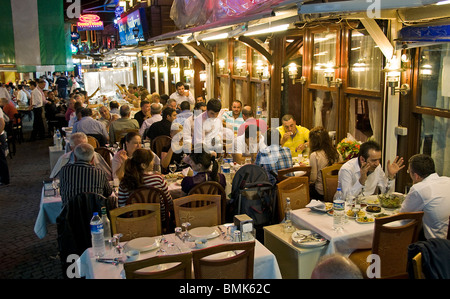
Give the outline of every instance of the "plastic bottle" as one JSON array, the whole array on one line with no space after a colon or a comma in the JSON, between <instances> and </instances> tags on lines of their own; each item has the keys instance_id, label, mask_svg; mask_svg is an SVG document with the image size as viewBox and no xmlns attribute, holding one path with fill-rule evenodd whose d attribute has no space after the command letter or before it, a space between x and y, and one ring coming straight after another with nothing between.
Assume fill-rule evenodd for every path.
<instances>
[{"instance_id":1,"label":"plastic bottle","mask_svg":"<svg viewBox=\"0 0 450 299\"><path fill-rule=\"evenodd\" d=\"M62 148L61 139L61 134L59 130L60 129L57 129L56 134L56 138L57 138L56 142L55 146L56 145L58 149L61 149Z\"/></svg>"},{"instance_id":2,"label":"plastic bottle","mask_svg":"<svg viewBox=\"0 0 450 299\"><path fill-rule=\"evenodd\" d=\"M260 119L262 115L262 110L260 106L257 106L256 115L256 119Z\"/></svg>"},{"instance_id":3,"label":"plastic bottle","mask_svg":"<svg viewBox=\"0 0 450 299\"><path fill-rule=\"evenodd\" d=\"M222 167L222 172L224 176L225 176L227 181L230 181L231 169L230 159L226 157L225 156L224 161Z\"/></svg>"},{"instance_id":4,"label":"plastic bottle","mask_svg":"<svg viewBox=\"0 0 450 299\"><path fill-rule=\"evenodd\" d=\"M343 229L344 220L345 216L345 201L342 193L341 188L337 188L337 191L334 196L333 201L333 229L338 231Z\"/></svg>"},{"instance_id":5,"label":"plastic bottle","mask_svg":"<svg viewBox=\"0 0 450 299\"><path fill-rule=\"evenodd\" d=\"M53 137L53 145L57 147L58 146L58 142L57 131L55 131Z\"/></svg>"},{"instance_id":6,"label":"plastic bottle","mask_svg":"<svg viewBox=\"0 0 450 299\"><path fill-rule=\"evenodd\" d=\"M97 212L94 212L92 218L90 222L91 235L92 241L92 245L94 256L99 257L103 256L105 253L105 249L104 232L102 219L99 216Z\"/></svg>"},{"instance_id":7,"label":"plastic bottle","mask_svg":"<svg viewBox=\"0 0 450 299\"><path fill-rule=\"evenodd\" d=\"M107 215L106 208L107 207L102 207L101 211L102 213L102 219L104 232L104 236L105 242L108 242L112 237L111 232L111 228L110 221Z\"/></svg>"},{"instance_id":8,"label":"plastic bottle","mask_svg":"<svg viewBox=\"0 0 450 299\"><path fill-rule=\"evenodd\" d=\"M288 196L286 199L285 215L284 224L284 232L289 233L289 232L293 232L295 229L292 223L291 216L292 209L291 208L290 203L290 199Z\"/></svg>"}]
</instances>

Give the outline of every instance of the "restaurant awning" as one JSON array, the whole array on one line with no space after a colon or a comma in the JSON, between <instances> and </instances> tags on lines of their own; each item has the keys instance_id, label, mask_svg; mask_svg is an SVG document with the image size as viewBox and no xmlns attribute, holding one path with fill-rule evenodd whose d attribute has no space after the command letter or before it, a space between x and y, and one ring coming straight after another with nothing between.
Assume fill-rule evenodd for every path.
<instances>
[{"instance_id":1,"label":"restaurant awning","mask_svg":"<svg viewBox=\"0 0 450 299\"><path fill-rule=\"evenodd\" d=\"M70 37L70 25L64 23L64 5L63 1L57 0L0 0L0 13L2 21L0 25L0 65L4 64L15 65L16 71L21 72L70 71L74 68L71 60Z\"/></svg>"}]
</instances>

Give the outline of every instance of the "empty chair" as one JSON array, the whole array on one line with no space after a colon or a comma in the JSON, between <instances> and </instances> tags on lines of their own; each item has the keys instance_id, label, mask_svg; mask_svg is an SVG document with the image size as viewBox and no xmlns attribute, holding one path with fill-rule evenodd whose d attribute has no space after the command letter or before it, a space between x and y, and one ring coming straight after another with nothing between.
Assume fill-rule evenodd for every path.
<instances>
[{"instance_id":1,"label":"empty chair","mask_svg":"<svg viewBox=\"0 0 450 299\"><path fill-rule=\"evenodd\" d=\"M226 193L223 187L220 183L213 181L206 181L204 182L199 184L195 186L190 190L188 195L197 194L216 194L221 195L221 223L225 223L225 216L227 200Z\"/></svg>"},{"instance_id":2,"label":"empty chair","mask_svg":"<svg viewBox=\"0 0 450 299\"><path fill-rule=\"evenodd\" d=\"M254 263L254 256L255 242L248 242L228 243L192 251L192 255L194 270L194 275L196 279L253 279Z\"/></svg>"},{"instance_id":3,"label":"empty chair","mask_svg":"<svg viewBox=\"0 0 450 299\"><path fill-rule=\"evenodd\" d=\"M379 256L380 268L380 278L408 278L407 266L408 254L408 246L417 241L422 224L423 212L412 212L410 213L402 213L386 217L376 218L375 221L374 235L371 249L361 250L354 251L349 257L360 269L364 277L369 277L366 271L369 265L366 258L371 254L375 254ZM409 220L405 223L400 221L402 220Z\"/></svg>"},{"instance_id":4,"label":"empty chair","mask_svg":"<svg viewBox=\"0 0 450 299\"><path fill-rule=\"evenodd\" d=\"M138 261L124 263L124 267L126 279L192 279L192 253L185 253L172 255L158 256L153 257L142 260L136 260Z\"/></svg>"},{"instance_id":5,"label":"empty chair","mask_svg":"<svg viewBox=\"0 0 450 299\"><path fill-rule=\"evenodd\" d=\"M175 219L175 224L179 227L182 223L187 222L191 223L191 228L200 227L208 227L221 224L221 195L199 194L193 194L195 195L190 195L173 200Z\"/></svg>"},{"instance_id":6,"label":"empty chair","mask_svg":"<svg viewBox=\"0 0 450 299\"><path fill-rule=\"evenodd\" d=\"M113 234L121 233L123 236L120 240L126 241L142 237L151 237L161 235L160 205L155 203L137 203L114 209L110 211L111 225ZM139 213L142 211L146 211L148 213ZM127 217L120 217L122 216L129 216Z\"/></svg>"},{"instance_id":7,"label":"empty chair","mask_svg":"<svg viewBox=\"0 0 450 299\"><path fill-rule=\"evenodd\" d=\"M154 153L160 158L161 158L161 154L163 149L166 148L171 145L171 141L172 141L171 137L164 135L162 135L155 138L151 141L151 148Z\"/></svg>"},{"instance_id":8,"label":"empty chair","mask_svg":"<svg viewBox=\"0 0 450 299\"><path fill-rule=\"evenodd\" d=\"M304 208L310 201L309 184L309 178L306 176L300 176L298 177L290 177L282 181L277 184L278 190L278 213L279 221L282 221L284 218L286 203L286 198L289 197L290 199L290 205L293 210L298 209Z\"/></svg>"},{"instance_id":9,"label":"empty chair","mask_svg":"<svg viewBox=\"0 0 450 299\"><path fill-rule=\"evenodd\" d=\"M338 173L343 164L339 163L336 163L332 165L321 169L323 185L324 197L324 201L328 202L332 202L333 200L334 194L336 193L338 184Z\"/></svg>"},{"instance_id":10,"label":"empty chair","mask_svg":"<svg viewBox=\"0 0 450 299\"><path fill-rule=\"evenodd\" d=\"M166 196L163 191L157 188L153 187L142 187L135 190L131 193L126 202L126 205L137 203L156 203L161 204L161 216L162 228L163 232L169 232L171 227L170 218L170 210L173 208L169 204L168 198Z\"/></svg>"},{"instance_id":11,"label":"empty chair","mask_svg":"<svg viewBox=\"0 0 450 299\"><path fill-rule=\"evenodd\" d=\"M288 176L288 174L292 174L294 177L295 173L296 172L300 172L300 171L305 172L305 174L301 175L309 178L311 171L311 167L309 166L295 166L290 168L282 169L278 170L277 181L280 182L292 176Z\"/></svg>"},{"instance_id":12,"label":"empty chair","mask_svg":"<svg viewBox=\"0 0 450 299\"><path fill-rule=\"evenodd\" d=\"M91 146L95 149L99 147L100 147L100 145L98 141L95 137L91 136L87 136L88 142Z\"/></svg>"}]
</instances>

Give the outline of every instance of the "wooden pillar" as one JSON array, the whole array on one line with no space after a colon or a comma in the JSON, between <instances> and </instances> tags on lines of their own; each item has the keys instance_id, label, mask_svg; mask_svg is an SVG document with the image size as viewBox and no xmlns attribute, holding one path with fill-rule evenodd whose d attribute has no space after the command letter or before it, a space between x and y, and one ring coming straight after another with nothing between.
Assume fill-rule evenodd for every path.
<instances>
[{"instance_id":1,"label":"wooden pillar","mask_svg":"<svg viewBox=\"0 0 450 299\"><path fill-rule=\"evenodd\" d=\"M268 120L270 126L270 118L281 118L281 107L280 103L281 95L283 66L285 59L286 37L284 36L275 35L271 42L271 46L273 61L271 72L270 96L269 103L269 111ZM281 120L279 122L281 125Z\"/></svg>"}]
</instances>

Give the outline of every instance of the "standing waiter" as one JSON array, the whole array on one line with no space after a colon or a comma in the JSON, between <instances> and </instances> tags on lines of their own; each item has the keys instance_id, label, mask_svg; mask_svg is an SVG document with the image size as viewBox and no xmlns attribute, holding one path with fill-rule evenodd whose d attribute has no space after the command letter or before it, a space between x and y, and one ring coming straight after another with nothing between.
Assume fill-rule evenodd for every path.
<instances>
[{"instance_id":1,"label":"standing waiter","mask_svg":"<svg viewBox=\"0 0 450 299\"><path fill-rule=\"evenodd\" d=\"M33 110L34 118L33 125L33 129L31 135L30 141L35 141L37 136L41 139L45 139L45 127L43 115L43 108L46 102L46 98L43 90L45 86L45 82L43 79L40 79L37 85L35 81L30 81L30 87L32 91L31 96L29 110Z\"/></svg>"}]
</instances>

